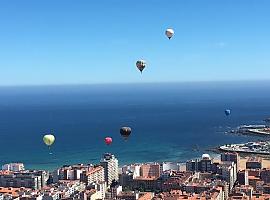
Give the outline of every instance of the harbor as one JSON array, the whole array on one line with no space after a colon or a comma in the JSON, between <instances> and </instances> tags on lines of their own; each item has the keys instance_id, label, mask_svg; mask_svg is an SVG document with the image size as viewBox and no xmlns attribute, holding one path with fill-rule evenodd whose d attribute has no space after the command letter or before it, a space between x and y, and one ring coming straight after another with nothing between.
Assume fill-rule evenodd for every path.
<instances>
[{"instance_id":1,"label":"harbor","mask_svg":"<svg viewBox=\"0 0 270 200\"><path fill-rule=\"evenodd\" d=\"M226 144L218 147L216 150L221 151L232 152L236 152L244 154L270 155L270 142L268 141L259 141L257 142L251 142L236 144ZM234 134L251 135L261 136L265 137L269 137L270 135L270 118L268 118L264 120L265 124L248 125L244 125L238 126L236 129L229 131Z\"/></svg>"},{"instance_id":2,"label":"harbor","mask_svg":"<svg viewBox=\"0 0 270 200\"><path fill-rule=\"evenodd\" d=\"M235 130L230 131L233 133L247 135L251 135L266 136L270 136L270 128L266 125L244 125L237 127L237 129Z\"/></svg>"},{"instance_id":3,"label":"harbor","mask_svg":"<svg viewBox=\"0 0 270 200\"><path fill-rule=\"evenodd\" d=\"M262 121L266 122L264 123L266 124L244 125L239 126L235 129L230 131L232 133L240 134L244 135L248 135L265 136L270 136L270 118L268 118Z\"/></svg>"},{"instance_id":4,"label":"harbor","mask_svg":"<svg viewBox=\"0 0 270 200\"><path fill-rule=\"evenodd\" d=\"M262 141L258 142L251 142L239 144L229 144L223 145L219 147L219 150L224 151L231 152L246 153L253 154L270 155L270 142L266 141Z\"/></svg>"}]
</instances>

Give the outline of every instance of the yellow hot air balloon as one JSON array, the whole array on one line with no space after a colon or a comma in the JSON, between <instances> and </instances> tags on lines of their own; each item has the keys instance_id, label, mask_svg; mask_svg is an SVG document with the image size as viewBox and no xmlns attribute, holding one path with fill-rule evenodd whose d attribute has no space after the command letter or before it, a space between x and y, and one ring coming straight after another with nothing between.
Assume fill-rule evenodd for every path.
<instances>
[{"instance_id":1,"label":"yellow hot air balloon","mask_svg":"<svg viewBox=\"0 0 270 200\"><path fill-rule=\"evenodd\" d=\"M43 138L44 143L49 147L54 143L55 139L54 135L48 134L49 135L45 135Z\"/></svg>"}]
</instances>

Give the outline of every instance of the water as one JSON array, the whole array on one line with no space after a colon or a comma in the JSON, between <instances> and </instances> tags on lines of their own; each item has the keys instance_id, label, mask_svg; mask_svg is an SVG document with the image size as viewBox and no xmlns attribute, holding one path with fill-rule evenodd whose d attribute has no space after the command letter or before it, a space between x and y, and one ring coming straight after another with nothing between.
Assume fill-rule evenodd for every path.
<instances>
[{"instance_id":1,"label":"water","mask_svg":"<svg viewBox=\"0 0 270 200\"><path fill-rule=\"evenodd\" d=\"M226 143L244 142L259 139L254 137L240 136L223 133L226 131L241 124L253 124L262 123L262 120L270 116L270 95L269 90L270 82L227 82L221 83L203 83L133 84L120 85L116 84L106 85L68 86L4 87L0 87L0 164L11 162L22 162L29 168L47 169L51 170L64 164L87 163L98 163L102 154L107 151L115 154L121 164L150 161L175 161L182 162L200 155L210 148ZM43 134L51 132L56 136L55 145L49 151L42 141ZM132 134L127 142L122 139L119 133L120 126L131 126L133 130ZM111 136L114 143L110 146L106 146L102 140L107 136ZM229 108L232 112L229 118L225 116L224 110ZM198 147L200 151L193 151Z\"/></svg>"}]
</instances>

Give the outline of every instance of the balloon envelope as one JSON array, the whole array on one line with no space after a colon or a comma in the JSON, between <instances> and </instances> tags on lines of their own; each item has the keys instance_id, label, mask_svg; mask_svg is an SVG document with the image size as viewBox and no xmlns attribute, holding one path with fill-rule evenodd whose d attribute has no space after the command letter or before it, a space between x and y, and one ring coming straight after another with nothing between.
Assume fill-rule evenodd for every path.
<instances>
[{"instance_id":1,"label":"balloon envelope","mask_svg":"<svg viewBox=\"0 0 270 200\"><path fill-rule=\"evenodd\" d=\"M168 38L171 39L171 36L172 38L174 34L174 30L170 28L166 29L165 33Z\"/></svg>"},{"instance_id":2,"label":"balloon envelope","mask_svg":"<svg viewBox=\"0 0 270 200\"><path fill-rule=\"evenodd\" d=\"M55 139L54 135L48 134L49 135L45 135L43 138L44 143L48 146L50 146L54 143Z\"/></svg>"},{"instance_id":3,"label":"balloon envelope","mask_svg":"<svg viewBox=\"0 0 270 200\"><path fill-rule=\"evenodd\" d=\"M231 110L227 109L226 111L225 109L225 115L228 116L231 114Z\"/></svg>"},{"instance_id":4,"label":"balloon envelope","mask_svg":"<svg viewBox=\"0 0 270 200\"><path fill-rule=\"evenodd\" d=\"M138 60L136 63L137 68L141 71L139 72L142 72L146 66L146 62L143 60Z\"/></svg>"},{"instance_id":5,"label":"balloon envelope","mask_svg":"<svg viewBox=\"0 0 270 200\"><path fill-rule=\"evenodd\" d=\"M106 137L104 140L107 145L110 145L112 142L112 138L110 137Z\"/></svg>"},{"instance_id":6,"label":"balloon envelope","mask_svg":"<svg viewBox=\"0 0 270 200\"><path fill-rule=\"evenodd\" d=\"M128 139L129 135L130 137L131 132L131 128L129 127L121 127L120 129L120 133L121 135L125 140Z\"/></svg>"}]
</instances>

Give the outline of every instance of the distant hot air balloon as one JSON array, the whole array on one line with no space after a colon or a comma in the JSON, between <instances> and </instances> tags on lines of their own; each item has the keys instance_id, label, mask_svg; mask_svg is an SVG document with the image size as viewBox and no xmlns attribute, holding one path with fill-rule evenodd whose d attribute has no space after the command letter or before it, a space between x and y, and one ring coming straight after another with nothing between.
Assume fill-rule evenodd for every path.
<instances>
[{"instance_id":1,"label":"distant hot air balloon","mask_svg":"<svg viewBox=\"0 0 270 200\"><path fill-rule=\"evenodd\" d=\"M141 73L142 73L142 72L146 66L146 62L143 60L138 60L136 63L137 68L139 69Z\"/></svg>"},{"instance_id":2,"label":"distant hot air balloon","mask_svg":"<svg viewBox=\"0 0 270 200\"><path fill-rule=\"evenodd\" d=\"M126 140L127 140L131 133L131 128L129 127L121 127L120 129L120 133L122 137Z\"/></svg>"},{"instance_id":3,"label":"distant hot air balloon","mask_svg":"<svg viewBox=\"0 0 270 200\"><path fill-rule=\"evenodd\" d=\"M52 146L55 141L55 139L54 135L50 134L46 134L48 135L44 135L43 140L43 141L50 149L51 144Z\"/></svg>"},{"instance_id":4,"label":"distant hot air balloon","mask_svg":"<svg viewBox=\"0 0 270 200\"><path fill-rule=\"evenodd\" d=\"M112 142L112 138L110 137L106 137L104 140L107 145L110 145Z\"/></svg>"},{"instance_id":5,"label":"distant hot air balloon","mask_svg":"<svg viewBox=\"0 0 270 200\"><path fill-rule=\"evenodd\" d=\"M171 39L172 38L174 34L174 30L170 28L169 28L167 29L166 29L165 33L168 38Z\"/></svg>"},{"instance_id":6,"label":"distant hot air balloon","mask_svg":"<svg viewBox=\"0 0 270 200\"><path fill-rule=\"evenodd\" d=\"M230 109L226 109L225 111L225 115L228 116L231 114L231 110Z\"/></svg>"}]
</instances>

